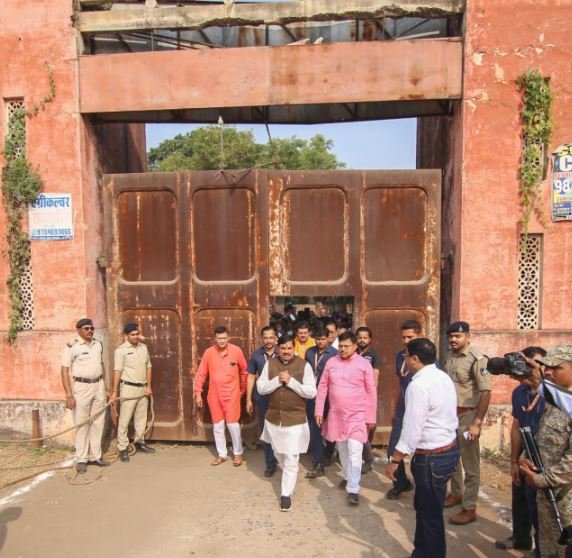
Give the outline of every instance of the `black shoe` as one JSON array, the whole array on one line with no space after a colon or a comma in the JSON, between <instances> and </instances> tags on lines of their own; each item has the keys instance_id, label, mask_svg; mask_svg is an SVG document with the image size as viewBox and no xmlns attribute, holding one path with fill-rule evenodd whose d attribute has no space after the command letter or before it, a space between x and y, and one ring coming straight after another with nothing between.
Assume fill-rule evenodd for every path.
<instances>
[{"instance_id":1,"label":"black shoe","mask_svg":"<svg viewBox=\"0 0 572 558\"><path fill-rule=\"evenodd\" d=\"M141 452L150 454L155 453L155 449L148 446L144 443L140 442L142 443L136 443L135 446L137 450Z\"/></svg>"},{"instance_id":2,"label":"black shoe","mask_svg":"<svg viewBox=\"0 0 572 558\"><path fill-rule=\"evenodd\" d=\"M288 512L291 511L292 507L291 497L285 496L281 496L280 503L280 511L284 512Z\"/></svg>"},{"instance_id":3,"label":"black shoe","mask_svg":"<svg viewBox=\"0 0 572 558\"><path fill-rule=\"evenodd\" d=\"M83 462L79 462L75 464L75 469L78 474L82 474L86 473L87 469L87 463Z\"/></svg>"},{"instance_id":4,"label":"black shoe","mask_svg":"<svg viewBox=\"0 0 572 558\"><path fill-rule=\"evenodd\" d=\"M276 472L276 466L272 466L274 467L269 467L265 469L264 473L264 477L269 478L273 476Z\"/></svg>"},{"instance_id":5,"label":"black shoe","mask_svg":"<svg viewBox=\"0 0 572 558\"><path fill-rule=\"evenodd\" d=\"M386 493L385 498L389 500L395 500L399 499L400 495L401 495L402 491L395 488L392 488Z\"/></svg>"},{"instance_id":6,"label":"black shoe","mask_svg":"<svg viewBox=\"0 0 572 558\"><path fill-rule=\"evenodd\" d=\"M502 550L519 550L528 551L532 550L532 541L528 542L523 542L515 541L514 537L510 537L504 541L495 541L495 547Z\"/></svg>"},{"instance_id":7,"label":"black shoe","mask_svg":"<svg viewBox=\"0 0 572 558\"><path fill-rule=\"evenodd\" d=\"M401 489L394 487L387 492L385 497L389 500L395 500L399 499L400 495L405 492L409 492L413 490L414 488L414 484L408 481L408 483L405 488Z\"/></svg>"},{"instance_id":8,"label":"black shoe","mask_svg":"<svg viewBox=\"0 0 572 558\"><path fill-rule=\"evenodd\" d=\"M130 460L130 458L127 450L120 450L119 455L120 461L125 462L129 462Z\"/></svg>"},{"instance_id":9,"label":"black shoe","mask_svg":"<svg viewBox=\"0 0 572 558\"><path fill-rule=\"evenodd\" d=\"M372 471L372 464L369 462L364 462L361 469L361 473L362 475L366 474L371 471Z\"/></svg>"},{"instance_id":10,"label":"black shoe","mask_svg":"<svg viewBox=\"0 0 572 558\"><path fill-rule=\"evenodd\" d=\"M358 505L359 503L359 499L358 494L352 493L348 493L348 503L351 505Z\"/></svg>"},{"instance_id":11,"label":"black shoe","mask_svg":"<svg viewBox=\"0 0 572 558\"><path fill-rule=\"evenodd\" d=\"M338 488L344 490L347 486L347 480L343 479L345 480L340 481L339 485L338 483Z\"/></svg>"},{"instance_id":12,"label":"black shoe","mask_svg":"<svg viewBox=\"0 0 572 558\"><path fill-rule=\"evenodd\" d=\"M325 476L325 471L323 465L319 464L315 466L312 469L306 473L305 478L312 479L314 479L320 477Z\"/></svg>"},{"instance_id":13,"label":"black shoe","mask_svg":"<svg viewBox=\"0 0 572 558\"><path fill-rule=\"evenodd\" d=\"M102 459L95 459L97 460L92 460L88 461L88 465L95 465L99 467L106 467L110 466L110 463Z\"/></svg>"}]
</instances>

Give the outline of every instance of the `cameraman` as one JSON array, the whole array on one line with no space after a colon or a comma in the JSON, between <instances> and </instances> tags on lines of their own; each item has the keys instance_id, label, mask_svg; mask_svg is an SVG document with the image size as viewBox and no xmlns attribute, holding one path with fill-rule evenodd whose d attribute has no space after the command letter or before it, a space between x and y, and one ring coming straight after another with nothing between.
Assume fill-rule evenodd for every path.
<instances>
[{"instance_id":1,"label":"cameraman","mask_svg":"<svg viewBox=\"0 0 572 558\"><path fill-rule=\"evenodd\" d=\"M541 474L537 473L532 462L527 459L520 459L520 469L528 485L541 489L551 487L555 491L563 526L572 525L572 418L555 406L547 403L535 438L546 470ZM527 363L531 366L536 383L540 383L540 365L544 365L546 377L565 390L572 390L572 345L560 345L549 350L546 356L536 360L527 359ZM543 558L564 558L572 549L557 544L561 534L555 519L554 513L544 493L538 500L538 513L540 537L540 547Z\"/></svg>"},{"instance_id":2,"label":"cameraman","mask_svg":"<svg viewBox=\"0 0 572 558\"><path fill-rule=\"evenodd\" d=\"M536 489L525 484L519 465L519 458L523 450L523 446L519 428L529 426L534 436L538 430L540 420L544 412L545 401L537 391L538 382L529 375L518 376L510 375L520 383L512 392L512 412L513 420L510 434L511 446L511 467L510 472L512 479L512 536L507 540L502 542L498 541L495 544L498 549L532 550L531 528L534 527L535 550L534 554L535 558L540 558L538 535L538 519L536 497ZM527 358L534 360L546 356L546 352L542 347L526 347L522 352Z\"/></svg>"}]
</instances>

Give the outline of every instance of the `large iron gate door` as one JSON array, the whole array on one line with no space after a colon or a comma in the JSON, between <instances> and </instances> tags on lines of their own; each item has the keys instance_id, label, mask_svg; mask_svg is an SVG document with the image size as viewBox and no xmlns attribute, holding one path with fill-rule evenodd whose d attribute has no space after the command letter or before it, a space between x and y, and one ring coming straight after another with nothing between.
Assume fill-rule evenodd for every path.
<instances>
[{"instance_id":1,"label":"large iron gate door","mask_svg":"<svg viewBox=\"0 0 572 558\"><path fill-rule=\"evenodd\" d=\"M108 266L108 311L111 349L121 341L121 325L130 319L140 322L153 361L156 422L152 434L155 439L188 440L211 439L209 409L199 412L193 407L191 372L195 372L200 355L210 345L214 326L224 324L229 327L233 341L242 347L247 357L259 342L258 330L268 322L270 296L351 296L354 300L354 324L366 324L374 331L374 343L384 359L379 389L378 443L386 442L398 389L393 367L394 353L400 348L399 325L404 319L418 319L437 342L438 326L440 195L440 171L263 171L243 173L213 172L128 174L105 176L105 219ZM257 435L257 422L247 417L243 423L244 438L253 442Z\"/></svg>"}]
</instances>

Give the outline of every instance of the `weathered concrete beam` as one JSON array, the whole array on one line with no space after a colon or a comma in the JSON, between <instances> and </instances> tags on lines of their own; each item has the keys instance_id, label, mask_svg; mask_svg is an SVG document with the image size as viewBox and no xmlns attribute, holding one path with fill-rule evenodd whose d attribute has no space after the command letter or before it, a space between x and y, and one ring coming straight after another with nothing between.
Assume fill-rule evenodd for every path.
<instances>
[{"instance_id":1,"label":"weathered concrete beam","mask_svg":"<svg viewBox=\"0 0 572 558\"><path fill-rule=\"evenodd\" d=\"M252 107L207 108L115 113L97 113L95 122L176 123L215 124L221 115L226 124L316 124L394 119L442 115L451 114L450 102L446 100L424 100L418 101L411 100L407 101L389 101L364 103L310 104Z\"/></svg>"},{"instance_id":2,"label":"weathered concrete beam","mask_svg":"<svg viewBox=\"0 0 572 558\"><path fill-rule=\"evenodd\" d=\"M336 21L368 18L413 16L422 17L437 17L462 13L464 9L465 0L435 0L431 1L411 0L301 0L297 2L285 2L254 4L227 4L198 6L165 7L147 8L144 4L132 5L119 4L117 9L100 11L78 12L75 17L75 26L81 33L114 32L159 29L197 29L211 26L276 24L280 25L301 21Z\"/></svg>"},{"instance_id":3,"label":"weathered concrete beam","mask_svg":"<svg viewBox=\"0 0 572 558\"><path fill-rule=\"evenodd\" d=\"M195 51L150 52L79 57L80 109L82 113L97 113L171 110L222 107L234 107L419 100L432 99L455 99L461 96L462 44L459 39L435 39L412 41L340 43L291 47L251 47Z\"/></svg>"}]
</instances>

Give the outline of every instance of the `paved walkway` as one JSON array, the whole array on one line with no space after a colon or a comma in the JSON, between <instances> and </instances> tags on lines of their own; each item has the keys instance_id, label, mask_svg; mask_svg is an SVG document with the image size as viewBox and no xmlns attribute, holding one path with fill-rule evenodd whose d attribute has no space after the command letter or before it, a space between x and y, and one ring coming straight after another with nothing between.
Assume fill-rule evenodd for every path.
<instances>
[{"instance_id":1,"label":"paved walkway","mask_svg":"<svg viewBox=\"0 0 572 558\"><path fill-rule=\"evenodd\" d=\"M104 471L103 478L91 485L71 487L62 471L38 484L27 493L11 497L13 490L0 491L0 556L8 558L100 558L104 557L139 558L227 557L270 558L357 558L376 557L399 558L409 556L415 522L411 492L393 503L382 497L391 485L381 473L382 464L365 478L358 508L347 506L344 492L336 488L340 478L338 466L330 467L326 478L309 481L303 478L304 466L301 471L291 513L281 513L278 508L280 473L270 480L263 478L263 454L261 450L245 452L246 464L236 469L230 461L217 467L210 466L212 451L201 446L158 446L156 455L135 454L128 465L118 462ZM507 538L510 533L494 508L481 504L478 522L462 528L447 527L448 556L452 558L506 558L523 554L496 550L494 540ZM90 467L87 476L100 471Z\"/></svg>"}]
</instances>

